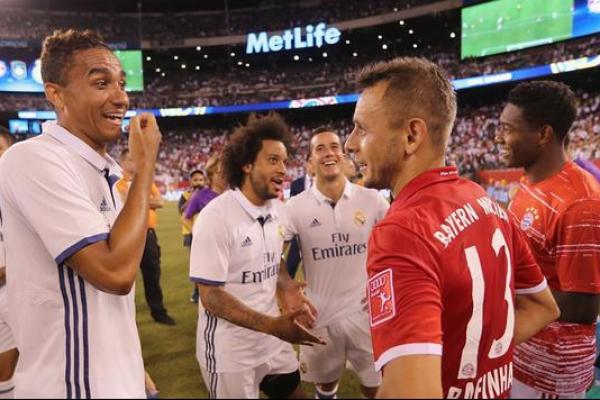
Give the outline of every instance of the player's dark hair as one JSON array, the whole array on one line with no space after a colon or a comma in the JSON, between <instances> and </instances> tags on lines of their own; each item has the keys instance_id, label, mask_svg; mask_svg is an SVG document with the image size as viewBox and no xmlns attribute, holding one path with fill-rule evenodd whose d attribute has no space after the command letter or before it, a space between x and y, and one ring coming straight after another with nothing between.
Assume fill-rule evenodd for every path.
<instances>
[{"instance_id":1,"label":"player's dark hair","mask_svg":"<svg viewBox=\"0 0 600 400\"><path fill-rule=\"evenodd\" d=\"M292 138L289 128L281 116L275 112L262 117L251 115L246 125L238 127L230 138L229 142L223 150L221 161L225 178L232 188L241 187L245 176L243 171L243 167L248 164L254 163L258 154L262 148L262 142L266 140L281 141L289 152L290 151Z\"/></svg>"},{"instance_id":2,"label":"player's dark hair","mask_svg":"<svg viewBox=\"0 0 600 400\"><path fill-rule=\"evenodd\" d=\"M10 146L15 143L15 138L14 136L10 134L9 130L3 126L0 125L0 137L4 138L9 146Z\"/></svg>"},{"instance_id":3,"label":"player's dark hair","mask_svg":"<svg viewBox=\"0 0 600 400\"><path fill-rule=\"evenodd\" d=\"M192 171L191 171L189 175L190 179L191 178L195 175L198 174L205 176L204 171L200 170L201 169L197 169Z\"/></svg>"},{"instance_id":4,"label":"player's dark hair","mask_svg":"<svg viewBox=\"0 0 600 400\"><path fill-rule=\"evenodd\" d=\"M104 48L110 50L108 45L99 34L91 30L77 31L79 30L68 29L70 30L55 30L52 35L46 37L43 43L41 55L41 67L42 81L55 83L63 86L67 84L67 72L71 68L73 61L74 53L78 51L96 48Z\"/></svg>"},{"instance_id":5,"label":"player's dark hair","mask_svg":"<svg viewBox=\"0 0 600 400\"><path fill-rule=\"evenodd\" d=\"M552 128L560 142L564 142L573 123L576 117L577 107L577 103L575 95L569 86L559 82L549 81L533 81L519 84L510 91L508 101L521 109L523 117L531 129L539 129L548 124Z\"/></svg>"},{"instance_id":6,"label":"player's dark hair","mask_svg":"<svg viewBox=\"0 0 600 400\"><path fill-rule=\"evenodd\" d=\"M318 127L317 127L311 134L309 138L309 149L307 157L307 162L310 158L312 153L312 139L316 136L322 133L329 132L333 133L337 135L336 131L330 127L326 125L322 125Z\"/></svg>"},{"instance_id":7,"label":"player's dark hair","mask_svg":"<svg viewBox=\"0 0 600 400\"><path fill-rule=\"evenodd\" d=\"M453 126L457 109L455 92L444 71L435 64L424 58L408 57L400 57L394 59L369 65L360 71L357 76L357 83L361 91L372 87L381 82L388 83L383 98L386 102L390 116L389 121L391 128L399 128L412 118L421 118L426 122L431 135L432 143L444 151Z\"/></svg>"}]
</instances>

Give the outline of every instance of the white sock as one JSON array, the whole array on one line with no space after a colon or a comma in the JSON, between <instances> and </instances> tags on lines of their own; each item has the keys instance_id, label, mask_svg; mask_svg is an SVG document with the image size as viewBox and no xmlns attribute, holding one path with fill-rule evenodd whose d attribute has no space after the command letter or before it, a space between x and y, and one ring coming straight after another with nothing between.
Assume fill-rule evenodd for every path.
<instances>
[{"instance_id":1,"label":"white sock","mask_svg":"<svg viewBox=\"0 0 600 400\"><path fill-rule=\"evenodd\" d=\"M10 381L1 381L0 384L0 399L13 399L14 397L14 384L12 380L8 380Z\"/></svg>"},{"instance_id":2,"label":"white sock","mask_svg":"<svg viewBox=\"0 0 600 400\"><path fill-rule=\"evenodd\" d=\"M315 396L316 399L337 399L337 395L338 385L336 385L334 389L330 391L325 391L321 390L318 386L315 386L316 391Z\"/></svg>"}]
</instances>

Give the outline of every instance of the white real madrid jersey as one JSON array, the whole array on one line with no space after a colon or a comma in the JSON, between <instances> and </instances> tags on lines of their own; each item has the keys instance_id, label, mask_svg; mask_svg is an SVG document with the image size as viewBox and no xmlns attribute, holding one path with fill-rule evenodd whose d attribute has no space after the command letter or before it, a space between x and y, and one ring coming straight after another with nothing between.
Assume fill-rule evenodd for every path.
<instances>
[{"instance_id":1,"label":"white real madrid jersey","mask_svg":"<svg viewBox=\"0 0 600 400\"><path fill-rule=\"evenodd\" d=\"M317 308L319 313L317 327L326 326L331 322L360 310L361 300L365 297L367 277L366 264L368 238L375 223L383 218L389 207L388 203L377 191L359 186L346 181L343 195L335 205L318 190L316 185L289 200L286 205L289 222L286 226L285 239L290 240L297 234L299 238L308 296Z\"/></svg>"},{"instance_id":2,"label":"white real madrid jersey","mask_svg":"<svg viewBox=\"0 0 600 400\"><path fill-rule=\"evenodd\" d=\"M223 285L226 291L254 310L272 316L279 315L276 293L277 284L283 247L283 227L285 219L285 208L279 200L269 200L264 207L256 207L238 190L229 190L214 199L200 212L194 224L190 263L190 279L194 282L207 285ZM197 357L201 366L213 373L236 372L250 369L264 362L280 351L285 343L276 337L241 327L217 317L204 309L200 302L197 332Z\"/></svg>"}]
</instances>

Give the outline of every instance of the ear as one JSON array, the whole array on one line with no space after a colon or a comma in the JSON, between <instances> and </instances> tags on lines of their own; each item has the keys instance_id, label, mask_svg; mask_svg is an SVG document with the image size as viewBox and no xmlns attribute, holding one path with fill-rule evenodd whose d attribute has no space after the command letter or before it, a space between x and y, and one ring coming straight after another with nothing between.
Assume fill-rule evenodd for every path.
<instances>
[{"instance_id":1,"label":"ear","mask_svg":"<svg viewBox=\"0 0 600 400\"><path fill-rule=\"evenodd\" d=\"M62 111L65 106L62 89L60 85L54 83L46 82L44 84L44 88L46 99L52 104L56 111Z\"/></svg>"},{"instance_id":2,"label":"ear","mask_svg":"<svg viewBox=\"0 0 600 400\"><path fill-rule=\"evenodd\" d=\"M246 174L250 174L252 170L253 164L249 163L250 164L247 164L242 167L242 171Z\"/></svg>"},{"instance_id":3,"label":"ear","mask_svg":"<svg viewBox=\"0 0 600 400\"><path fill-rule=\"evenodd\" d=\"M542 127L538 133L538 140L540 145L545 145L551 143L555 138L555 133L553 129L550 125L544 125Z\"/></svg>"},{"instance_id":4,"label":"ear","mask_svg":"<svg viewBox=\"0 0 600 400\"><path fill-rule=\"evenodd\" d=\"M420 147L429 135L428 128L426 123L423 119L419 118L414 118L409 120L407 124L407 130L405 138L404 136L405 144L405 152L409 155L414 154Z\"/></svg>"}]
</instances>

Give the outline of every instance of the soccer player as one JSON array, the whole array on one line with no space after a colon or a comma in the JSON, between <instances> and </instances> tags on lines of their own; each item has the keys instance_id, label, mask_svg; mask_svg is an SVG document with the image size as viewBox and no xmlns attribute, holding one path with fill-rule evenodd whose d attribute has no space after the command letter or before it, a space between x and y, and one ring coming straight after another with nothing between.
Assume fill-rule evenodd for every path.
<instances>
[{"instance_id":1,"label":"soccer player","mask_svg":"<svg viewBox=\"0 0 600 400\"><path fill-rule=\"evenodd\" d=\"M277 198L283 187L290 136L289 128L277 114L260 118L252 117L245 126L238 128L223 152L222 161L224 173L231 188L209 203L200 213L194 224L190 266L190 278L199 285L201 303L197 332L197 355L203 378L211 398L258 398L260 388L269 398L302 398L304 394L299 385L298 362L293 347L287 342L299 344L324 343L297 322L297 318L304 318L313 324L316 312L301 292L302 286L290 278L281 260L286 219L284 206ZM278 312L278 296L284 313Z\"/></svg>"},{"instance_id":2,"label":"soccer player","mask_svg":"<svg viewBox=\"0 0 600 400\"><path fill-rule=\"evenodd\" d=\"M176 324L175 320L169 315L164 305L163 294L160 284L161 269L160 258L160 249L156 233L157 223L157 210L165 206L158 187L153 183L151 189L149 202L148 223L146 241L140 267L143 276L145 299L150 309L152 318L157 322L166 325L172 326ZM136 164L133 159L129 149L125 148L120 154L119 161L124 176L116 182L115 187L122 202L125 203L131 186L133 177L136 172Z\"/></svg>"},{"instance_id":3,"label":"soccer player","mask_svg":"<svg viewBox=\"0 0 600 400\"><path fill-rule=\"evenodd\" d=\"M202 170L195 170L190 173L190 186L187 190L183 192L179 200L178 205L178 213L182 216L186 209L188 205L190 200L195 192L202 190L206 184L206 178ZM183 246L189 249L191 246L192 235L191 232L191 228L182 223Z\"/></svg>"},{"instance_id":4,"label":"soccer player","mask_svg":"<svg viewBox=\"0 0 600 400\"><path fill-rule=\"evenodd\" d=\"M41 67L46 97L57 113L57 122L45 122L42 135L10 147L0 161L0 205L6 252L8 301L11 325L20 356L15 375L15 398L141 398L145 396L143 362L136 323L133 287L138 272L145 241L150 192L161 135L153 115L146 114L130 119L129 147L137 169L127 201L121 211L117 207L113 185L120 171L118 165L107 153L107 144L120 138L121 124L129 104L125 86L126 77L118 58L94 31L56 31L44 41L41 59Z\"/></svg>"},{"instance_id":5,"label":"soccer player","mask_svg":"<svg viewBox=\"0 0 600 400\"><path fill-rule=\"evenodd\" d=\"M530 247L546 278L561 312L560 319L515 349L515 383L512 397L525 398L553 397L566 398L582 398L593 379L595 351L595 326L600 300L600 185L593 176L571 161L565 149L568 133L576 115L576 100L572 91L563 83L540 81L520 84L510 92L508 102L501 115L496 140L507 166L525 168L525 177L508 208L529 240Z\"/></svg>"},{"instance_id":6,"label":"soccer player","mask_svg":"<svg viewBox=\"0 0 600 400\"><path fill-rule=\"evenodd\" d=\"M8 318L8 307L5 288L6 282L5 253L2 235L0 232L0 399L6 399L13 398L14 385L12 379L19 355L9 323ZM4 153L14 143L14 139L4 127L0 127L0 158Z\"/></svg>"},{"instance_id":7,"label":"soccer player","mask_svg":"<svg viewBox=\"0 0 600 400\"><path fill-rule=\"evenodd\" d=\"M504 210L489 198L481 187L470 181L459 177L455 167L445 167L445 152L456 114L455 94L449 81L435 64L420 58L399 58L370 66L359 73L358 81L362 90L354 114L355 126L346 144L347 151L355 153L363 172L366 187L392 190L394 200L385 218L375 226L369 241L367 262L369 277L367 289L376 368L383 369L383 381L378 393L379 397L416 398L507 398L511 387L513 345L527 339L558 316L558 310L544 279L523 238Z\"/></svg>"},{"instance_id":8,"label":"soccer player","mask_svg":"<svg viewBox=\"0 0 600 400\"><path fill-rule=\"evenodd\" d=\"M367 241L374 224L383 218L390 205L375 190L367 189L349 182L345 174L348 162L338 135L330 129L324 127L316 130L311 137L309 147L311 167L316 173L315 185L289 200L287 204L289 223L286 233L286 241L298 235L302 255L304 274L307 285L307 296L320 313L313 333L326 339L327 345L315 347L300 347L300 357L302 380L315 383L318 398L335 398L339 380L345 368L347 359L359 378L363 395L373 399L381 382L380 373L375 370L368 315L361 300L365 298Z\"/></svg>"}]
</instances>

